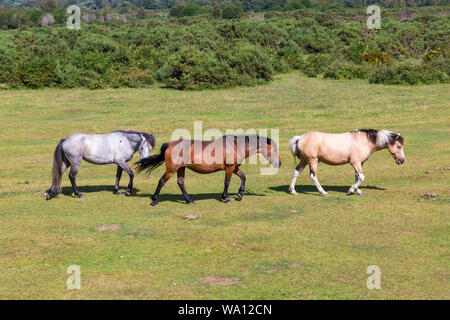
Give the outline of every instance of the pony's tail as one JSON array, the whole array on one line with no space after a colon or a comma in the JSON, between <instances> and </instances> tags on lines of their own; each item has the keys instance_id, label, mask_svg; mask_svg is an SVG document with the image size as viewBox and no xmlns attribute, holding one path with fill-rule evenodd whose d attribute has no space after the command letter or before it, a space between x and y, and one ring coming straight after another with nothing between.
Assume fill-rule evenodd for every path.
<instances>
[{"instance_id":1,"label":"pony's tail","mask_svg":"<svg viewBox=\"0 0 450 320\"><path fill-rule=\"evenodd\" d=\"M169 143L165 143L161 146L160 153L160 154L155 155L147 157L142 159L135 164L137 164L136 168L137 172L141 172L141 171L145 170L149 173L153 170L158 167L163 163L165 162L165 152L169 145Z\"/></svg>"},{"instance_id":2,"label":"pony's tail","mask_svg":"<svg viewBox=\"0 0 450 320\"><path fill-rule=\"evenodd\" d=\"M294 156L294 161L296 157L301 158L301 153L298 151L300 151L299 142L301 142L303 136L294 136L294 137L290 139L289 144L290 149L293 156Z\"/></svg>"},{"instance_id":3,"label":"pony's tail","mask_svg":"<svg viewBox=\"0 0 450 320\"><path fill-rule=\"evenodd\" d=\"M52 186L50 190L50 194L48 194L47 199L48 200L53 196L57 194L57 193L61 193L61 185L62 169L63 157L64 157L62 145L65 140L66 139L62 139L58 144L54 152L54 159L52 171Z\"/></svg>"}]
</instances>

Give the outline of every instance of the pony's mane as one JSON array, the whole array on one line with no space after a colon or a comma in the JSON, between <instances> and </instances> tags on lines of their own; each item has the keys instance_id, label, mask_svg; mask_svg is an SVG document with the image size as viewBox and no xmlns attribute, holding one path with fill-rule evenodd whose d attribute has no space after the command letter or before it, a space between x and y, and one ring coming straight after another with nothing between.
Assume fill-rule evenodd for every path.
<instances>
[{"instance_id":1,"label":"pony's mane","mask_svg":"<svg viewBox=\"0 0 450 320\"><path fill-rule=\"evenodd\" d=\"M262 137L258 135L254 134L249 134L251 135L226 135L221 138L224 139L228 139L226 138L231 137L234 139L238 139L244 137L246 143L247 142L252 141L256 141L258 146L261 139L263 142L265 138L267 144L272 144L272 139L268 137Z\"/></svg>"},{"instance_id":2,"label":"pony's mane","mask_svg":"<svg viewBox=\"0 0 450 320\"><path fill-rule=\"evenodd\" d=\"M357 129L350 132L362 132L366 134L368 139L379 148L384 148L388 146L386 145L390 145L395 143L395 141L399 141L403 146L404 138L399 134L388 130L382 129L384 130L368 129Z\"/></svg>"},{"instance_id":3,"label":"pony's mane","mask_svg":"<svg viewBox=\"0 0 450 320\"><path fill-rule=\"evenodd\" d=\"M136 131L132 130L118 130L113 132L118 132L126 134L131 134L142 135L147 142L154 148L155 143L155 139L153 135L154 134L149 134L145 132Z\"/></svg>"}]
</instances>

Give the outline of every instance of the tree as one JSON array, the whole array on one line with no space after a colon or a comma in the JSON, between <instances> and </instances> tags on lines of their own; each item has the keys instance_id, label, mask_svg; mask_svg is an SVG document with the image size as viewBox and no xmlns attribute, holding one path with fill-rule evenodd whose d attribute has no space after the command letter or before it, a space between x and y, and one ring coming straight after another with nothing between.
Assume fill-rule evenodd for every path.
<instances>
[{"instance_id":1,"label":"tree","mask_svg":"<svg viewBox=\"0 0 450 320\"><path fill-rule=\"evenodd\" d=\"M238 6L227 6L229 7L225 7L222 12L222 18L227 19L238 19L242 17L244 13L244 11L242 7Z\"/></svg>"},{"instance_id":2,"label":"tree","mask_svg":"<svg viewBox=\"0 0 450 320\"><path fill-rule=\"evenodd\" d=\"M105 7L105 3L104 0L94 0L94 9L101 9Z\"/></svg>"},{"instance_id":3,"label":"tree","mask_svg":"<svg viewBox=\"0 0 450 320\"><path fill-rule=\"evenodd\" d=\"M221 16L222 12L222 10L221 10L219 2L216 0L215 0L213 4L212 10L211 12L213 17L217 18Z\"/></svg>"},{"instance_id":4,"label":"tree","mask_svg":"<svg viewBox=\"0 0 450 320\"><path fill-rule=\"evenodd\" d=\"M58 4L56 0L41 0L39 3L39 7L42 11L47 12L51 12L55 11L58 7Z\"/></svg>"},{"instance_id":5,"label":"tree","mask_svg":"<svg viewBox=\"0 0 450 320\"><path fill-rule=\"evenodd\" d=\"M287 0L284 6L284 9L287 10L295 10L300 9L304 7L302 0Z\"/></svg>"}]
</instances>

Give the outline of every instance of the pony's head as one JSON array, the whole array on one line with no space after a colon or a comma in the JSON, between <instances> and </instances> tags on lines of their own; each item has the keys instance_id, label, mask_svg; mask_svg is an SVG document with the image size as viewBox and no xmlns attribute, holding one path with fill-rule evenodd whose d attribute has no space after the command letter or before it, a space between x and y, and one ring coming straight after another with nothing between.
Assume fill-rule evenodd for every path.
<instances>
[{"instance_id":1,"label":"pony's head","mask_svg":"<svg viewBox=\"0 0 450 320\"><path fill-rule=\"evenodd\" d=\"M154 147L155 143L155 139L153 135L154 134L141 133L141 142L139 146L139 152L141 159L143 159L149 157L150 150L151 151Z\"/></svg>"},{"instance_id":2,"label":"pony's head","mask_svg":"<svg viewBox=\"0 0 450 320\"><path fill-rule=\"evenodd\" d=\"M369 129L359 129L351 132L362 132L366 134L369 141L375 145L376 150L387 148L397 164L403 164L405 160L405 155L403 149L404 142L404 138L399 133L395 133L385 129L381 130Z\"/></svg>"},{"instance_id":3,"label":"pony's head","mask_svg":"<svg viewBox=\"0 0 450 320\"><path fill-rule=\"evenodd\" d=\"M274 168L278 168L281 167L281 160L278 153L278 148L275 142L270 138L263 137L259 137L258 139L259 145L259 152L271 163Z\"/></svg>"},{"instance_id":4,"label":"pony's head","mask_svg":"<svg viewBox=\"0 0 450 320\"><path fill-rule=\"evenodd\" d=\"M387 148L395 160L395 161L398 165L403 164L405 160L405 156L403 148L404 142L404 138L399 134L401 133L392 133L392 131L389 135L389 141L387 145Z\"/></svg>"}]
</instances>

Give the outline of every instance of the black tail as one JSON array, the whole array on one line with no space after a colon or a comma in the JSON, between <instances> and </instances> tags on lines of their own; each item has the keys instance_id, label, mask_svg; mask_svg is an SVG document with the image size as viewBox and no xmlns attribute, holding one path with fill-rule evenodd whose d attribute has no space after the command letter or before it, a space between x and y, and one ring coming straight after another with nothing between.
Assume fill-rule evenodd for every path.
<instances>
[{"instance_id":1,"label":"black tail","mask_svg":"<svg viewBox=\"0 0 450 320\"><path fill-rule=\"evenodd\" d=\"M62 145L65 140L66 139L62 139L58 144L54 152L54 159L52 171L52 179L53 179L51 188L49 192L47 194L47 200L49 200L58 193L62 192L61 191L62 166L64 154L63 153Z\"/></svg>"},{"instance_id":2,"label":"black tail","mask_svg":"<svg viewBox=\"0 0 450 320\"><path fill-rule=\"evenodd\" d=\"M155 155L142 159L141 160L137 162L137 164L136 168L137 172L140 172L146 169L147 169L148 174L149 173L153 170L158 167L163 163L165 162L165 152L169 145L169 143L165 143L161 146L160 153L160 154Z\"/></svg>"}]
</instances>

